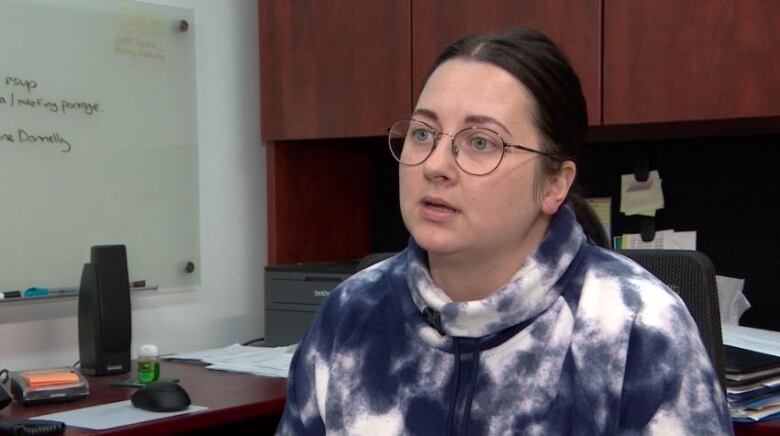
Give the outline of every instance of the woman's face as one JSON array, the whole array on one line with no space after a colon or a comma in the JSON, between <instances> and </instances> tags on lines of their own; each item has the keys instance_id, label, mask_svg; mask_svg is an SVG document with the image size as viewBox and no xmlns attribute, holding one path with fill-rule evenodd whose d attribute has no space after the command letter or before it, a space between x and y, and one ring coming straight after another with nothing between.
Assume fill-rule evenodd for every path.
<instances>
[{"instance_id":1,"label":"woman's face","mask_svg":"<svg viewBox=\"0 0 780 436\"><path fill-rule=\"evenodd\" d=\"M401 212L406 226L419 245L435 256L455 255L476 260L483 256L513 256L523 252L525 257L540 242L547 227L546 215L554 213L565 198L566 192L559 192L564 185L545 179L539 196L534 195L534 181L539 155L531 152L516 150L507 151L498 167L491 173L481 176L470 175L459 169L451 151L451 136L442 135L436 148L424 163L416 166L399 166ZM507 144L520 144L541 151L540 136L532 120L533 100L526 88L513 76L501 68L485 62L457 58L441 64L429 78L420 96L412 118L426 123L438 131L452 135L467 127L476 126L485 127L499 133ZM563 191L568 191L569 180Z\"/></svg>"}]
</instances>

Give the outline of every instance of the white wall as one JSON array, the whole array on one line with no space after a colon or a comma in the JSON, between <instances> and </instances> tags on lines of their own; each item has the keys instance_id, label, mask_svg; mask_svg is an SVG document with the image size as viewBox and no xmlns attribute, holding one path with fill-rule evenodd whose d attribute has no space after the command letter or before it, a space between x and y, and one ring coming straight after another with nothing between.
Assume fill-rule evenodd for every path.
<instances>
[{"instance_id":1,"label":"white wall","mask_svg":"<svg viewBox=\"0 0 780 436\"><path fill-rule=\"evenodd\" d=\"M175 293L144 291L132 296L133 356L141 344L154 343L165 353L212 348L263 336L263 267L267 261L266 220L265 149L259 138L259 77L257 0L155 0L151 3L192 8L195 12L196 56L198 88L198 123L200 172L201 286L191 291ZM21 369L70 365L78 360L77 303L75 299L65 301L0 304L0 368Z\"/></svg>"}]
</instances>

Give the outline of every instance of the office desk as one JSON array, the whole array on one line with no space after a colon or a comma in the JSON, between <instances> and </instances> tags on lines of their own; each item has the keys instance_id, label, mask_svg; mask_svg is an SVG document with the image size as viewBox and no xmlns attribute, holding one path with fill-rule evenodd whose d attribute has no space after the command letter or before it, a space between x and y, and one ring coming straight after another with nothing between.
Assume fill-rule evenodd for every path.
<instances>
[{"instance_id":1,"label":"office desk","mask_svg":"<svg viewBox=\"0 0 780 436\"><path fill-rule=\"evenodd\" d=\"M235 434L244 432L248 434L271 434L284 407L286 396L286 379L261 377L252 375L222 372L205 369L200 364L163 361L161 375L180 378L180 383L188 392L194 405L207 406L209 410L100 431L68 426L66 435L108 434L117 435L152 435L196 431L200 434ZM40 405L26 407L15 402L0 413L0 418L25 418L130 399L135 388L109 386L110 381L127 378L135 374L135 362L132 372L116 376L88 377L91 392L87 398L71 402Z\"/></svg>"},{"instance_id":2,"label":"office desk","mask_svg":"<svg viewBox=\"0 0 780 436\"><path fill-rule=\"evenodd\" d=\"M188 391L193 404L207 406L210 410L101 431L72 427L67 428L66 435L86 435L91 434L132 435L142 433L146 436L196 431L200 434L241 434L271 434L283 409L286 396L286 379L270 378L208 370L197 364L164 361L162 375L179 378L182 386ZM25 407L15 402L0 413L0 418L24 418L129 399L135 388L109 386L110 381L128 378L132 372L116 376L98 377L88 377L91 393L87 398L73 402ZM763 423L747 424L735 424L736 436L761 435L780 435L780 419Z\"/></svg>"}]
</instances>

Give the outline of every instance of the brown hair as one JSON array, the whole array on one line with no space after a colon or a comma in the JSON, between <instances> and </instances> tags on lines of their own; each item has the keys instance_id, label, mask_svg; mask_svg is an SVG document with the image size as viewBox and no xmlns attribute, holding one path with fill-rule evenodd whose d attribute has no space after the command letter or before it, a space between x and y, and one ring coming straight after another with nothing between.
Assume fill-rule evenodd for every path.
<instances>
[{"instance_id":1,"label":"brown hair","mask_svg":"<svg viewBox=\"0 0 780 436\"><path fill-rule=\"evenodd\" d=\"M542 156L540 176L555 174L559 171L564 160L576 161L584 142L588 123L586 103L579 79L564 53L550 39L540 32L529 28L517 27L500 34L478 34L462 38L446 48L435 61L425 79L424 84L433 72L443 63L454 58L462 57L489 63L504 69L518 79L533 96L534 104L533 120L542 137L542 149L556 157ZM569 194L569 199L586 234L593 242L608 247L608 240L594 212L573 187ZM534 188L538 192L542 178L537 176Z\"/></svg>"}]
</instances>

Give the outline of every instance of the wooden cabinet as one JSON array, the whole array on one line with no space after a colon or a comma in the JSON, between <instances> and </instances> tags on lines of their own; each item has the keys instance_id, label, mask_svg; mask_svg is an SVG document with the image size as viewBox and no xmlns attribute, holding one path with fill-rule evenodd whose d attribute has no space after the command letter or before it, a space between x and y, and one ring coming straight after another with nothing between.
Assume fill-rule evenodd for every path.
<instances>
[{"instance_id":1,"label":"wooden cabinet","mask_svg":"<svg viewBox=\"0 0 780 436\"><path fill-rule=\"evenodd\" d=\"M267 140L335 138L378 136L389 122L408 115L432 61L446 44L468 34L487 31L501 31L518 24L544 31L565 50L581 79L591 126L771 117L780 116L780 44L780 2L773 0L630 0L374 0L333 0L319 1L291 0L260 2L262 137Z\"/></svg>"},{"instance_id":2,"label":"wooden cabinet","mask_svg":"<svg viewBox=\"0 0 780 436\"><path fill-rule=\"evenodd\" d=\"M780 2L774 0L604 0L604 123L608 125L780 116Z\"/></svg>"},{"instance_id":3,"label":"wooden cabinet","mask_svg":"<svg viewBox=\"0 0 780 436\"><path fill-rule=\"evenodd\" d=\"M461 37L486 31L500 32L517 25L535 28L545 33L565 51L579 76L588 106L589 124L596 125L601 124L601 62L600 58L601 40L601 0L489 0L485 1L463 0L425 0L412 2L413 25L412 29L413 91L415 98L421 90L423 80L435 58L450 43Z\"/></svg>"},{"instance_id":4,"label":"wooden cabinet","mask_svg":"<svg viewBox=\"0 0 780 436\"><path fill-rule=\"evenodd\" d=\"M411 29L409 0L327 0L317 1L297 0L259 1L261 90L261 121L262 137L267 140L375 136L382 134L382 129L394 120L408 115L411 105L410 63Z\"/></svg>"}]
</instances>

